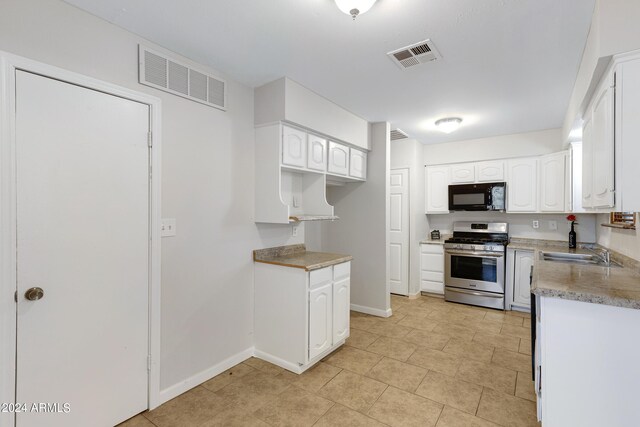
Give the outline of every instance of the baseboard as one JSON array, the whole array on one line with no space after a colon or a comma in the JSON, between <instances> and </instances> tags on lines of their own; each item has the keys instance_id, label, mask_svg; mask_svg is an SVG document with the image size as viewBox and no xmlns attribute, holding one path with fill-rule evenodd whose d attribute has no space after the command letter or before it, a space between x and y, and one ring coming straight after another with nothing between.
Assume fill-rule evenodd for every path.
<instances>
[{"instance_id":1,"label":"baseboard","mask_svg":"<svg viewBox=\"0 0 640 427\"><path fill-rule=\"evenodd\" d=\"M389 317L393 314L391 308L384 310L354 304L350 304L350 310L380 317Z\"/></svg>"},{"instance_id":2,"label":"baseboard","mask_svg":"<svg viewBox=\"0 0 640 427\"><path fill-rule=\"evenodd\" d=\"M410 293L408 296L409 299L416 299L420 297L421 295L421 291L417 291L416 293L412 294Z\"/></svg>"},{"instance_id":3,"label":"baseboard","mask_svg":"<svg viewBox=\"0 0 640 427\"><path fill-rule=\"evenodd\" d=\"M273 364L281 367L289 371L299 374L303 372L303 368L297 364L291 363L268 353L266 353L256 349L254 352L254 357L264 360Z\"/></svg>"},{"instance_id":4,"label":"baseboard","mask_svg":"<svg viewBox=\"0 0 640 427\"><path fill-rule=\"evenodd\" d=\"M203 383L217 375L253 356L255 348L251 347L236 354L215 365L192 376L181 382L160 391L158 406ZM155 408L149 408L150 410Z\"/></svg>"}]
</instances>

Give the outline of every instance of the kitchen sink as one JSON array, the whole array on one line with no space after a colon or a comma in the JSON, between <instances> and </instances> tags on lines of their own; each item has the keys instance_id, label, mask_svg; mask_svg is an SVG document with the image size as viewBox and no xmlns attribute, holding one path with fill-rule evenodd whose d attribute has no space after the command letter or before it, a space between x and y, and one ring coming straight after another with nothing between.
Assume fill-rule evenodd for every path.
<instances>
[{"instance_id":1,"label":"kitchen sink","mask_svg":"<svg viewBox=\"0 0 640 427\"><path fill-rule=\"evenodd\" d=\"M583 265L590 265L612 267L621 267L619 264L612 261L607 262L601 257L596 254L574 253L552 252L541 252L540 256L542 260L555 262L559 262Z\"/></svg>"}]
</instances>

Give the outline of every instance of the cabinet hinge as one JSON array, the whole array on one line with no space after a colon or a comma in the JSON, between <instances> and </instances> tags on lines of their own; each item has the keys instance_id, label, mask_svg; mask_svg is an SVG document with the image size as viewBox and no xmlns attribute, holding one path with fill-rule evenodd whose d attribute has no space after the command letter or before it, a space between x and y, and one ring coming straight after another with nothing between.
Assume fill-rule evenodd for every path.
<instances>
[{"instance_id":1,"label":"cabinet hinge","mask_svg":"<svg viewBox=\"0 0 640 427\"><path fill-rule=\"evenodd\" d=\"M18 294L17 289L14 293L14 300L17 304Z\"/></svg>"},{"instance_id":2,"label":"cabinet hinge","mask_svg":"<svg viewBox=\"0 0 640 427\"><path fill-rule=\"evenodd\" d=\"M148 147L151 148L153 147L153 143L152 132L148 132Z\"/></svg>"}]
</instances>

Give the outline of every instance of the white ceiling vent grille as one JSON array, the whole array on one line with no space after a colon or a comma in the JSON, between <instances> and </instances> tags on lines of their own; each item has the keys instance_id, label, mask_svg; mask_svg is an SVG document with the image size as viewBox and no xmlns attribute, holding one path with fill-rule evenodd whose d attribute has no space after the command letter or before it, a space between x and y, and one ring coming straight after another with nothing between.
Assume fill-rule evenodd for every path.
<instances>
[{"instance_id":1,"label":"white ceiling vent grille","mask_svg":"<svg viewBox=\"0 0 640 427\"><path fill-rule=\"evenodd\" d=\"M441 58L439 53L429 38L423 41L398 49L386 54L402 69L406 69L418 65L430 62Z\"/></svg>"},{"instance_id":2,"label":"white ceiling vent grille","mask_svg":"<svg viewBox=\"0 0 640 427\"><path fill-rule=\"evenodd\" d=\"M395 140L407 139L409 135L400 129L394 129L390 131L390 140L394 141Z\"/></svg>"},{"instance_id":3,"label":"white ceiling vent grille","mask_svg":"<svg viewBox=\"0 0 640 427\"><path fill-rule=\"evenodd\" d=\"M139 44L139 83L156 88L203 104L226 110L226 82L208 73L196 70L180 61Z\"/></svg>"}]
</instances>

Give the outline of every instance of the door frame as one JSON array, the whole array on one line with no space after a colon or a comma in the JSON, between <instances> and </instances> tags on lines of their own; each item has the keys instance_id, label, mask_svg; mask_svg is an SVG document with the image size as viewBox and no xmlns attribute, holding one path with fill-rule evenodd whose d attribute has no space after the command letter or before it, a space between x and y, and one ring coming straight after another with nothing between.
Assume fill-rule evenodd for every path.
<instances>
[{"instance_id":1,"label":"door frame","mask_svg":"<svg viewBox=\"0 0 640 427\"><path fill-rule=\"evenodd\" d=\"M0 343L0 402L16 402L16 321L17 305L14 299L17 290L16 259L17 244L16 235L17 218L16 209L16 159L15 116L16 95L15 72L21 70L148 105L150 110L150 129L153 143L150 152L151 172L149 194L150 199L149 286L149 335L148 408L152 409L160 405L160 334L161 318L160 314L161 270L161 102L159 98L56 67L0 51ZM13 413L0 413L0 424L13 427L15 418Z\"/></svg>"}]
</instances>

